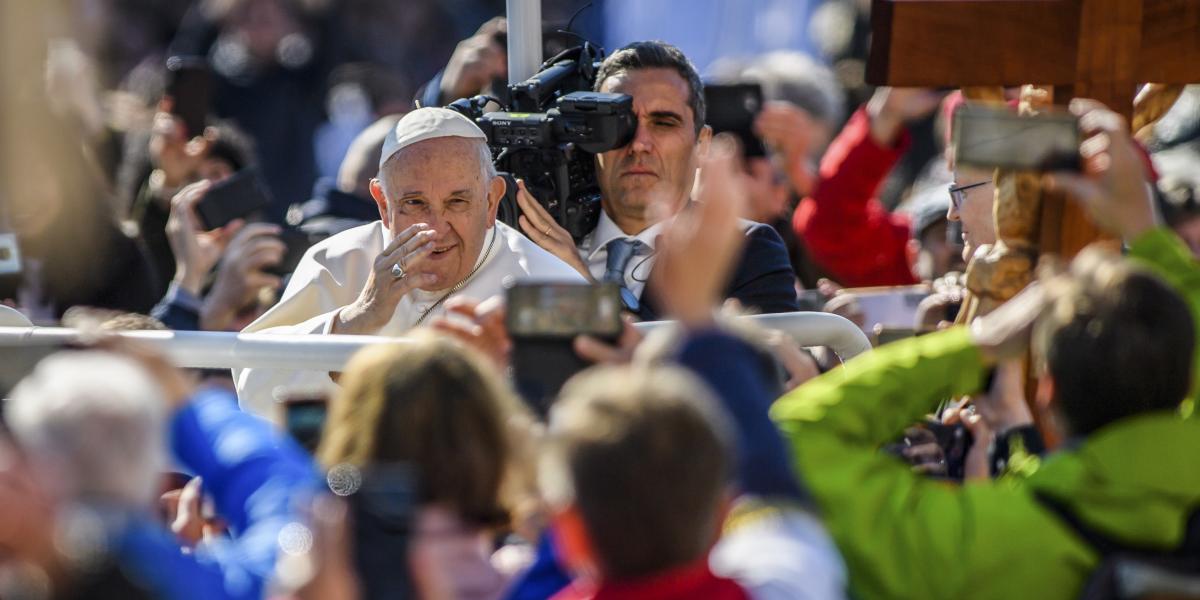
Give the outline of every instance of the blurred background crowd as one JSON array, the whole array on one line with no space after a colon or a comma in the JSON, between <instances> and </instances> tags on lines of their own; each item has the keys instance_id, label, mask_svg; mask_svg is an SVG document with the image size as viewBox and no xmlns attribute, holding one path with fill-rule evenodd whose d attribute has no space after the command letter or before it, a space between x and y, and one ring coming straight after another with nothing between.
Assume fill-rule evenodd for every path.
<instances>
[{"instance_id":1,"label":"blurred background crowd","mask_svg":"<svg viewBox=\"0 0 1200 600\"><path fill-rule=\"evenodd\" d=\"M784 438L765 417L771 400L838 365L838 356L756 331L710 339L706 321L694 323L638 366L602 368L568 384L552 424L539 421L508 389L499 365L446 338L419 336L412 346L371 348L348 365L321 433L302 448L273 427L238 410L228 371L181 373L142 349L107 340L77 348L70 359L46 360L9 399L8 427L31 457L45 446L65 490L40 491L33 476L10 466L10 440L0 450L0 547L24 558L67 552L39 574L9 570L0 583L54 597L129 598L155 590L170 597L361 597L499 598L587 597L568 577L603 562L607 579L637 579L712 553L712 569L622 597L689 597L679 581L700 581L690 597L739 597L736 591L700 576L732 580L758 597L841 597L857 565L806 509L812 504L785 457ZM117 329L240 331L275 305L305 250L330 236L380 218L370 190L385 137L403 113L502 88L507 82L505 3L497 0L50 0L0 3L0 300L34 324ZM771 226L786 245L798 307L845 316L878 343L933 331L954 321L963 297L962 272L975 247L993 242L990 174L948 163L949 119L963 98L951 90L875 89L864 81L870 13L867 0L606 0L545 0L542 5L545 57L587 38L612 50L637 40L660 39L680 47L710 85L757 84L762 94L750 138L735 146L735 173L746 199L737 217ZM1145 140L1157 211L1193 254L1200 257L1200 88L1190 87ZM940 427L910 430L890 449L917 472L941 480L988 479L1000 468L984 456L993 432L964 417L948 439ZM197 182L217 183L253 170L269 201L255 216L209 230L176 198ZM181 118L169 57L199 57L212 79L200 125ZM109 562L89 563L90 541L50 539L56 530L111 539ZM42 496L101 499L76 516L49 515ZM785 498L784 507L726 502L727 478L752 497ZM664 294L681 303L725 300L685 286ZM128 516L163 492L157 522ZM48 397L82 407L65 417L37 404ZM403 515L370 503L408 493ZM106 570L109 564L156 562L155 568ZM407 567L390 572L385 560L400 551ZM594 428L616 433L625 445L605 444ZM344 505L312 493L320 488L351 499ZM55 587L56 568L83 574ZM684 458L662 450L674 442L690 449ZM4 386L28 370L13 361ZM641 528L652 533L628 546L626 535ZM553 451L526 447L545 434ZM179 547L207 547L194 562ZM658 482L660 472L698 474ZM405 536L379 534L400 521ZM796 559L781 567L771 553ZM557 538L545 533L552 513Z\"/></svg>"}]
</instances>

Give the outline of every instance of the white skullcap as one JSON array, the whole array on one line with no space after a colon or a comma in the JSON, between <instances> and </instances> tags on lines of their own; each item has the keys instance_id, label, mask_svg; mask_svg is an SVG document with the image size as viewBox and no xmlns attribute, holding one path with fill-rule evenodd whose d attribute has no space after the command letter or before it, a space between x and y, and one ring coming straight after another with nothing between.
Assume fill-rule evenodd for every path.
<instances>
[{"instance_id":1,"label":"white skullcap","mask_svg":"<svg viewBox=\"0 0 1200 600\"><path fill-rule=\"evenodd\" d=\"M406 114L385 137L379 164L381 170L386 161L403 148L425 140L444 137L459 137L486 141L486 136L478 126L465 116L451 109L435 107L427 107L414 110Z\"/></svg>"}]
</instances>

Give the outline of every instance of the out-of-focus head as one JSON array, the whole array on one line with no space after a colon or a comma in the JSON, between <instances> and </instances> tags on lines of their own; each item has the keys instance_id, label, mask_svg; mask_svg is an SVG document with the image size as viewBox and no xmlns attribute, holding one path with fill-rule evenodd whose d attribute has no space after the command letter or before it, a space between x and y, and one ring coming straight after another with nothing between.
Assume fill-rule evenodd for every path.
<instances>
[{"instance_id":1,"label":"out-of-focus head","mask_svg":"<svg viewBox=\"0 0 1200 600\"><path fill-rule=\"evenodd\" d=\"M812 118L815 132L812 148L813 153L820 153L829 141L835 127L843 121L845 103L844 92L832 70L806 54L794 51L775 51L763 55L754 60L744 71L743 77L762 86L764 99L770 101L785 101L800 108Z\"/></svg>"},{"instance_id":2,"label":"out-of-focus head","mask_svg":"<svg viewBox=\"0 0 1200 600\"><path fill-rule=\"evenodd\" d=\"M223 180L254 163L254 143L251 137L231 122L221 121L206 128L204 136L207 140L207 147L203 157L197 167L196 180L208 180L215 183Z\"/></svg>"},{"instance_id":3,"label":"out-of-focus head","mask_svg":"<svg viewBox=\"0 0 1200 600\"><path fill-rule=\"evenodd\" d=\"M555 527L568 562L577 570L598 572L603 579L618 580L648 575L703 559L716 536L723 513L726 486L731 468L732 448L725 417L704 384L682 369L661 367L608 367L591 370L567 382L551 412L548 441L539 466L539 477L545 498L556 512Z\"/></svg>"},{"instance_id":4,"label":"out-of-focus head","mask_svg":"<svg viewBox=\"0 0 1200 600\"><path fill-rule=\"evenodd\" d=\"M688 198L692 188L699 157L706 151L712 132L705 124L703 85L695 68L679 49L663 42L646 41L629 44L606 58L598 72L595 84L595 91L627 94L632 96L637 129L633 140L626 146L598 155L596 161L603 208L616 223L643 223L648 219L647 210L655 203L662 202L678 210Z\"/></svg>"},{"instance_id":5,"label":"out-of-focus head","mask_svg":"<svg viewBox=\"0 0 1200 600\"><path fill-rule=\"evenodd\" d=\"M1200 196L1196 182L1188 178L1172 177L1164 177L1157 183L1156 194L1159 210L1168 226L1187 244L1195 257L1200 258Z\"/></svg>"},{"instance_id":6,"label":"out-of-focus head","mask_svg":"<svg viewBox=\"0 0 1200 600\"><path fill-rule=\"evenodd\" d=\"M413 224L424 223L436 232L433 252L413 274L436 275L435 282L422 288L430 291L450 288L467 277L483 251L488 230L494 225L500 200L504 195L505 181L496 174L484 133L464 115L445 108L420 108L409 113L399 120L384 139L380 158L378 178L371 182L370 191L378 206L383 223L394 236Z\"/></svg>"},{"instance_id":7,"label":"out-of-focus head","mask_svg":"<svg viewBox=\"0 0 1200 600\"><path fill-rule=\"evenodd\" d=\"M17 443L28 456L38 475L46 479L42 483L64 501L84 498L140 507L148 506L155 498L159 476L167 465L165 444L166 406L162 389L145 369L130 358L99 351L73 351L52 355L40 362L34 371L14 388L5 410L6 421Z\"/></svg>"},{"instance_id":8,"label":"out-of-focus head","mask_svg":"<svg viewBox=\"0 0 1200 600\"><path fill-rule=\"evenodd\" d=\"M962 165L954 165L954 181L950 189L950 205L946 214L948 220L952 222L961 222L964 261L969 261L977 248L985 244L993 244L996 240L995 224L993 216L993 206L995 191L992 172Z\"/></svg>"},{"instance_id":9,"label":"out-of-focus head","mask_svg":"<svg viewBox=\"0 0 1200 600\"><path fill-rule=\"evenodd\" d=\"M1044 372L1039 390L1039 403L1056 405L1072 435L1087 435L1121 418L1153 411L1175 411L1191 388L1195 330L1189 306L1164 281L1116 255L1096 248L1083 251L1072 263L1068 272L1043 282L1052 301L1035 326L1034 347Z\"/></svg>"},{"instance_id":10,"label":"out-of-focus head","mask_svg":"<svg viewBox=\"0 0 1200 600\"><path fill-rule=\"evenodd\" d=\"M526 412L486 361L455 341L424 334L403 345L378 345L365 348L353 357L343 374L341 392L331 403L328 421L317 455L325 467L347 464L357 468L402 462L413 467L421 504L447 507L469 524L487 526L507 523L509 506L501 496L509 492L515 431L525 422Z\"/></svg>"},{"instance_id":11,"label":"out-of-focus head","mask_svg":"<svg viewBox=\"0 0 1200 600\"><path fill-rule=\"evenodd\" d=\"M932 281L951 271L962 271L965 267L962 255L962 241L958 235L952 235L958 231L947 219L948 212L952 209L950 197L946 190L949 185L950 173L943 168L941 162L937 161L931 164L932 169L913 186L913 192L907 201L912 224L912 239L910 243L914 257L914 271L922 281Z\"/></svg>"},{"instance_id":12,"label":"out-of-focus head","mask_svg":"<svg viewBox=\"0 0 1200 600\"><path fill-rule=\"evenodd\" d=\"M376 121L365 129L352 141L338 170L336 185L339 191L365 198L370 198L370 182L381 172L378 166L385 138L393 131L401 116L397 115L386 115Z\"/></svg>"}]
</instances>

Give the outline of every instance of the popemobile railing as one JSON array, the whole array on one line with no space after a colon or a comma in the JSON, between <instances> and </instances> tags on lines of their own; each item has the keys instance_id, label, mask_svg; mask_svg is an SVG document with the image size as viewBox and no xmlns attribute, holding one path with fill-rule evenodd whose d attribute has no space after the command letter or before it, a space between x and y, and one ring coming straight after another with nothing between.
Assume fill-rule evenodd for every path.
<instances>
[{"instance_id":1,"label":"popemobile railing","mask_svg":"<svg viewBox=\"0 0 1200 600\"><path fill-rule=\"evenodd\" d=\"M229 332L167 331L117 331L115 335L138 340L163 352L178 366L190 368L271 368L331 371L340 369L357 350L369 344L388 343L405 343L405 338L351 335L293 335L264 333L244 334ZM827 346L844 360L868 350L871 345L862 331L848 320L832 314L811 312L797 312L736 317L754 321L766 328L779 330L790 335L802 346ZM31 326L0 327L0 360L17 353L41 354L50 349L77 340L81 334L75 329ZM668 320L636 324L644 332L676 325Z\"/></svg>"}]
</instances>

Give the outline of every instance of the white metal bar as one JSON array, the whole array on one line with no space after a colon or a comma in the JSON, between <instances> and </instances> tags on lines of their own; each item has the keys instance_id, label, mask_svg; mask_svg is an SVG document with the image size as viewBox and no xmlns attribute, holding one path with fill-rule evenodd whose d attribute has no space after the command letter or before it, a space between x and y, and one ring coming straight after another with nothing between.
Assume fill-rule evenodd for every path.
<instances>
[{"instance_id":1,"label":"white metal bar","mask_svg":"<svg viewBox=\"0 0 1200 600\"><path fill-rule=\"evenodd\" d=\"M543 60L542 53L542 37L541 0L506 0L508 50L507 55L509 85L527 80L537 72Z\"/></svg>"},{"instance_id":2,"label":"white metal bar","mask_svg":"<svg viewBox=\"0 0 1200 600\"><path fill-rule=\"evenodd\" d=\"M377 336L333 335L242 334L223 332L166 331L122 331L115 334L141 341L162 351L181 367L196 368L267 368L328 371L340 369L354 352L366 345L381 343L405 343L406 339ZM741 317L754 320L766 327L784 331L806 346L828 346L844 360L870 349L870 345L865 335L847 319L826 313L799 312ZM39 327L0 327L0 361L9 353L20 352L31 346L61 345L78 339L80 334L74 329ZM637 324L645 331L667 326L673 326L673 322L661 321Z\"/></svg>"}]
</instances>

